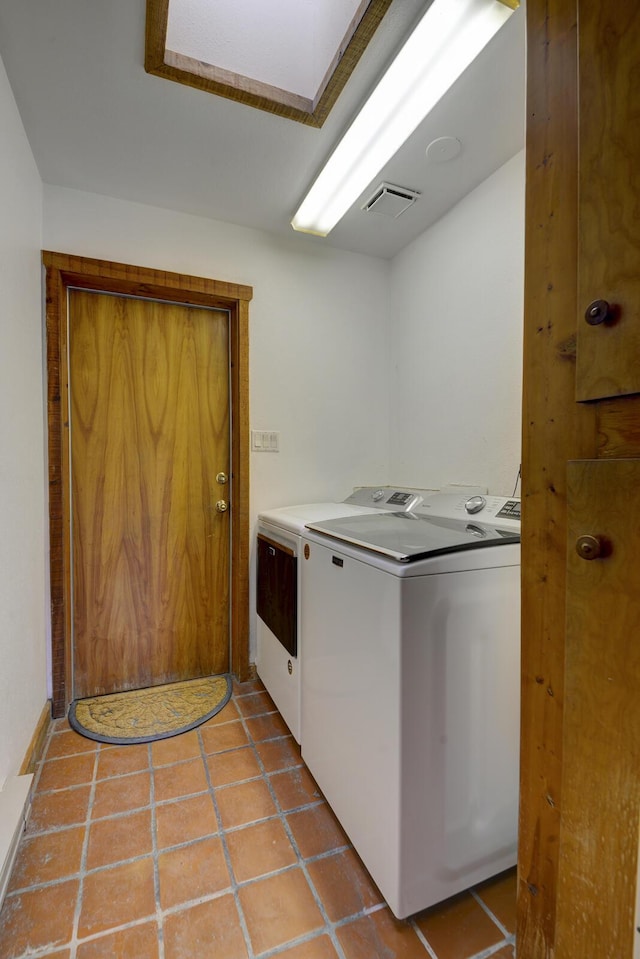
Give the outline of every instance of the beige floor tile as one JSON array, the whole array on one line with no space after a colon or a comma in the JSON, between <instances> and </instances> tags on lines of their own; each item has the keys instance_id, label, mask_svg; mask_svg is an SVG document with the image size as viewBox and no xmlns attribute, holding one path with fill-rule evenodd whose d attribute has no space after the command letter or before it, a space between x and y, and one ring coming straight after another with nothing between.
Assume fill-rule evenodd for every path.
<instances>
[{"instance_id":1,"label":"beige floor tile","mask_svg":"<svg viewBox=\"0 0 640 959\"><path fill-rule=\"evenodd\" d=\"M350 845L349 840L329 807L325 802L311 808L288 814L287 819L301 854L306 859Z\"/></svg>"},{"instance_id":2,"label":"beige floor tile","mask_svg":"<svg viewBox=\"0 0 640 959\"><path fill-rule=\"evenodd\" d=\"M280 819L272 819L231 832L227 836L226 840L235 877L237 882L242 882L265 875L296 863L297 857Z\"/></svg>"},{"instance_id":3,"label":"beige floor tile","mask_svg":"<svg viewBox=\"0 0 640 959\"><path fill-rule=\"evenodd\" d=\"M227 829L255 822L275 815L277 810L266 783L262 780L253 780L245 783L227 786L216 789L215 794L223 826Z\"/></svg>"},{"instance_id":4,"label":"beige floor tile","mask_svg":"<svg viewBox=\"0 0 640 959\"><path fill-rule=\"evenodd\" d=\"M498 943L503 939L503 935L477 902L469 893L463 893L423 913L416 917L416 924L440 959L469 959L490 946Z\"/></svg>"},{"instance_id":5,"label":"beige floor tile","mask_svg":"<svg viewBox=\"0 0 640 959\"><path fill-rule=\"evenodd\" d=\"M159 857L160 896L162 909L167 909L197 899L219 893L230 887L230 878L220 837L213 837L161 853Z\"/></svg>"},{"instance_id":6,"label":"beige floor tile","mask_svg":"<svg viewBox=\"0 0 640 959\"><path fill-rule=\"evenodd\" d=\"M98 781L96 785L91 812L92 820L131 811L150 805L150 798L151 779L149 771L145 771Z\"/></svg>"},{"instance_id":7,"label":"beige floor tile","mask_svg":"<svg viewBox=\"0 0 640 959\"><path fill-rule=\"evenodd\" d=\"M25 838L19 848L9 884L9 892L30 886L54 881L71 877L79 872L85 833L84 827L74 827L66 830L50 832L31 838Z\"/></svg>"},{"instance_id":8,"label":"beige floor tile","mask_svg":"<svg viewBox=\"0 0 640 959\"><path fill-rule=\"evenodd\" d=\"M196 905L168 916L164 921L164 937L165 959L198 959L211 956L217 959L247 959L248 954L241 928L238 914L233 896L227 895L220 898Z\"/></svg>"},{"instance_id":9,"label":"beige floor tile","mask_svg":"<svg viewBox=\"0 0 640 959\"><path fill-rule=\"evenodd\" d=\"M396 959L427 959L428 953L414 930L408 923L397 920L386 907L367 916L354 921L338 928L337 935L345 954L346 959L371 959L375 957L392 956Z\"/></svg>"},{"instance_id":10,"label":"beige floor tile","mask_svg":"<svg viewBox=\"0 0 640 959\"><path fill-rule=\"evenodd\" d=\"M353 849L346 850L308 864L308 872L330 920L336 922L359 913L366 909L383 902L382 896Z\"/></svg>"},{"instance_id":11,"label":"beige floor tile","mask_svg":"<svg viewBox=\"0 0 640 959\"><path fill-rule=\"evenodd\" d=\"M172 846L215 835L218 831L217 821L212 800L209 794L203 794L198 796L168 803L157 807L156 811L158 847L162 849Z\"/></svg>"},{"instance_id":12,"label":"beige floor tile","mask_svg":"<svg viewBox=\"0 0 640 959\"><path fill-rule=\"evenodd\" d=\"M196 759L162 767L154 771L154 780L155 800L159 802L182 797L206 791L208 786L204 764L200 756Z\"/></svg>"},{"instance_id":13,"label":"beige floor tile","mask_svg":"<svg viewBox=\"0 0 640 959\"><path fill-rule=\"evenodd\" d=\"M0 915L0 956L4 959L14 959L47 946L51 949L64 945L71 941L79 884L77 880L69 881L19 893L6 897Z\"/></svg>"},{"instance_id":14,"label":"beige floor tile","mask_svg":"<svg viewBox=\"0 0 640 959\"><path fill-rule=\"evenodd\" d=\"M156 921L146 923L108 934L78 945L76 953L76 959L158 959L159 954L158 929Z\"/></svg>"},{"instance_id":15,"label":"beige floor tile","mask_svg":"<svg viewBox=\"0 0 640 959\"><path fill-rule=\"evenodd\" d=\"M212 784L216 787L235 783L261 776L262 774L258 760L254 751L249 745L238 749L234 749L208 756L207 761Z\"/></svg>"},{"instance_id":16,"label":"beige floor tile","mask_svg":"<svg viewBox=\"0 0 640 959\"><path fill-rule=\"evenodd\" d=\"M289 871L254 882L240 888L239 896L254 952L259 953L283 945L324 926L322 916L301 868L295 868Z\"/></svg>"},{"instance_id":17,"label":"beige floor tile","mask_svg":"<svg viewBox=\"0 0 640 959\"><path fill-rule=\"evenodd\" d=\"M134 862L116 866L90 873L84 880L81 909L78 928L78 937L82 939L94 934L107 931L117 926L128 924L137 919L154 918L156 909L155 900L153 860L149 857Z\"/></svg>"},{"instance_id":18,"label":"beige floor tile","mask_svg":"<svg viewBox=\"0 0 640 959\"><path fill-rule=\"evenodd\" d=\"M151 829L151 811L147 809L122 816L95 821L90 825L86 865L88 871L124 860L151 854L153 847Z\"/></svg>"}]
</instances>

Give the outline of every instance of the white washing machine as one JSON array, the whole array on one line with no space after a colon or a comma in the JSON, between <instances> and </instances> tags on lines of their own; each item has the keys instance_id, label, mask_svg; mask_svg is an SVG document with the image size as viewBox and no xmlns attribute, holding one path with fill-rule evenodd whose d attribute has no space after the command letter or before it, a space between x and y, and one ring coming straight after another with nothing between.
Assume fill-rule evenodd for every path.
<instances>
[{"instance_id":1,"label":"white washing machine","mask_svg":"<svg viewBox=\"0 0 640 959\"><path fill-rule=\"evenodd\" d=\"M302 534L307 523L366 513L415 509L432 491L401 489L382 487L362 487L354 491L344 502L307 504L264 511L258 516L257 535L257 672L296 740L301 743L301 663L302 657L300 579L299 559Z\"/></svg>"},{"instance_id":2,"label":"white washing machine","mask_svg":"<svg viewBox=\"0 0 640 959\"><path fill-rule=\"evenodd\" d=\"M374 514L310 523L302 543L302 630L306 647L302 668L302 756L396 917L403 919L511 866L516 861L519 763L520 632L520 501L513 498L436 494L410 514Z\"/></svg>"}]
</instances>

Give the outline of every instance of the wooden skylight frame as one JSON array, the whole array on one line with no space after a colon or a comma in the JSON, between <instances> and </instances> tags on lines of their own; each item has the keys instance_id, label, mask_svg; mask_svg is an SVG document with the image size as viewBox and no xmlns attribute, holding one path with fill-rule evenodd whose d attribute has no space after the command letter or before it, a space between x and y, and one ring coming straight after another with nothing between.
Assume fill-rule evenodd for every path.
<instances>
[{"instance_id":1,"label":"wooden skylight frame","mask_svg":"<svg viewBox=\"0 0 640 959\"><path fill-rule=\"evenodd\" d=\"M393 0L364 0L352 22L314 99L310 99L167 49L166 43L169 8L169 0L146 0L146 32L145 69L148 73L202 90L318 128L322 126L390 5Z\"/></svg>"}]
</instances>

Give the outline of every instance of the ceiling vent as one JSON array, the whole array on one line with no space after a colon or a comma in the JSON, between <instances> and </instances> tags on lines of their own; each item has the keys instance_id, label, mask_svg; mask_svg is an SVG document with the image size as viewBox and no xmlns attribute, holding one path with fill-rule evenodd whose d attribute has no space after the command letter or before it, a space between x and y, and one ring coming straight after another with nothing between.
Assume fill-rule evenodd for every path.
<instances>
[{"instance_id":1,"label":"ceiling vent","mask_svg":"<svg viewBox=\"0 0 640 959\"><path fill-rule=\"evenodd\" d=\"M400 216L403 212L413 205L420 195L419 191L414 191L407 188L395 186L388 183L381 183L361 208L363 211L381 214L393 218Z\"/></svg>"}]
</instances>

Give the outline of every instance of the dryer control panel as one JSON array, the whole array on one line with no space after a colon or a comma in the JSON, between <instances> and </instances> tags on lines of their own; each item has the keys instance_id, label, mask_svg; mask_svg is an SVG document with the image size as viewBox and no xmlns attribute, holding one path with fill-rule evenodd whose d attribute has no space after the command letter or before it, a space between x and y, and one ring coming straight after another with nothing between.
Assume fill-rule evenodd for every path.
<instances>
[{"instance_id":1,"label":"dryer control panel","mask_svg":"<svg viewBox=\"0 0 640 959\"><path fill-rule=\"evenodd\" d=\"M416 510L425 499L433 495L435 491L387 487L362 487L356 489L344 502L351 505L370 507L383 510L389 510L393 512L411 512Z\"/></svg>"}]
</instances>

